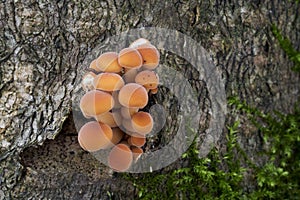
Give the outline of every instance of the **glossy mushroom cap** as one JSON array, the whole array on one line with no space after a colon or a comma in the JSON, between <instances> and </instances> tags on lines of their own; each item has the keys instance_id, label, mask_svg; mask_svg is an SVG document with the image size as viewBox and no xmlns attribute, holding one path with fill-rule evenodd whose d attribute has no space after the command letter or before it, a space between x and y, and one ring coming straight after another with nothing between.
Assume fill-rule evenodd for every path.
<instances>
[{"instance_id":1,"label":"glossy mushroom cap","mask_svg":"<svg viewBox=\"0 0 300 200\"><path fill-rule=\"evenodd\" d=\"M136 137L133 136L129 137L127 141L128 141L128 144L132 145L130 146L142 147L146 142L146 138L144 137Z\"/></svg>"},{"instance_id":2,"label":"glossy mushroom cap","mask_svg":"<svg viewBox=\"0 0 300 200\"><path fill-rule=\"evenodd\" d=\"M105 92L96 90L93 90L88 92L81 98L80 103L80 107L83 114L88 117L94 117L98 115L100 115L107 112L112 109L114 105L114 101L112 96L109 94Z\"/></svg>"},{"instance_id":3,"label":"glossy mushroom cap","mask_svg":"<svg viewBox=\"0 0 300 200\"><path fill-rule=\"evenodd\" d=\"M114 170L118 171L123 172L129 169L133 161L133 155L130 148L127 145L123 144L118 144L112 149L108 157L108 165Z\"/></svg>"},{"instance_id":4,"label":"glossy mushroom cap","mask_svg":"<svg viewBox=\"0 0 300 200\"><path fill-rule=\"evenodd\" d=\"M103 123L99 123L94 121L93 122L89 122L82 126L79 132L78 136L78 140L80 145L83 149L87 151L92 152L102 149L106 149L111 143L112 138L113 136L112 129L107 125Z\"/></svg>"},{"instance_id":5,"label":"glossy mushroom cap","mask_svg":"<svg viewBox=\"0 0 300 200\"><path fill-rule=\"evenodd\" d=\"M145 45L140 45L136 48L141 55L143 59L143 68L150 69L154 69L158 66L160 58L159 52L158 51L153 45L149 44L143 44Z\"/></svg>"},{"instance_id":6,"label":"glossy mushroom cap","mask_svg":"<svg viewBox=\"0 0 300 200\"><path fill-rule=\"evenodd\" d=\"M119 101L121 105L126 107L129 108L142 108L146 106L148 102L148 95L146 89L142 86L138 84L134 83L129 83L122 87L119 93Z\"/></svg>"},{"instance_id":7,"label":"glossy mushroom cap","mask_svg":"<svg viewBox=\"0 0 300 200\"><path fill-rule=\"evenodd\" d=\"M132 126L134 130L138 133L142 135L146 135L146 134L150 133L153 128L153 119L151 115L149 113L140 111L140 112L135 113L132 117Z\"/></svg>"},{"instance_id":8,"label":"glossy mushroom cap","mask_svg":"<svg viewBox=\"0 0 300 200\"><path fill-rule=\"evenodd\" d=\"M126 48L122 50L121 50L119 54L118 61L121 66L125 68L132 69L140 68L142 66L143 62L142 57L138 51L136 49L132 48Z\"/></svg>"},{"instance_id":9,"label":"glossy mushroom cap","mask_svg":"<svg viewBox=\"0 0 300 200\"><path fill-rule=\"evenodd\" d=\"M138 73L135 78L135 82L143 86L147 89L153 89L157 88L159 81L159 79L157 75L154 71L146 70Z\"/></svg>"},{"instance_id":10,"label":"glossy mushroom cap","mask_svg":"<svg viewBox=\"0 0 300 200\"><path fill-rule=\"evenodd\" d=\"M122 69L118 62L118 54L114 52L108 52L101 54L96 60L96 70L99 72L116 72L116 73L121 71Z\"/></svg>"},{"instance_id":11,"label":"glossy mushroom cap","mask_svg":"<svg viewBox=\"0 0 300 200\"><path fill-rule=\"evenodd\" d=\"M134 48L136 48L141 45L150 44L150 43L147 39L143 38L140 38L136 40L129 45L129 47Z\"/></svg>"},{"instance_id":12,"label":"glossy mushroom cap","mask_svg":"<svg viewBox=\"0 0 300 200\"><path fill-rule=\"evenodd\" d=\"M121 76L117 74L113 73L102 73L98 75L97 75L94 80L93 83L95 89L97 89L110 92L119 90L124 86L124 82Z\"/></svg>"}]
</instances>

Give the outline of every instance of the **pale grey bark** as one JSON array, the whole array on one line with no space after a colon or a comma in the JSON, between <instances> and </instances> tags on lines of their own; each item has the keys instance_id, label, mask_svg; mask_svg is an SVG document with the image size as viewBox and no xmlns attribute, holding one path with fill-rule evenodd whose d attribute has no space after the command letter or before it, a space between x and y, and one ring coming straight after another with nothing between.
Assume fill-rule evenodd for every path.
<instances>
[{"instance_id":1,"label":"pale grey bark","mask_svg":"<svg viewBox=\"0 0 300 200\"><path fill-rule=\"evenodd\" d=\"M256 106L266 111L276 109L286 112L291 111L293 103L299 98L299 76L290 70L292 65L272 35L270 28L271 24L276 24L291 41L296 49L300 49L300 29L299 6L291 2L271 1L246 1L242 0L230 1L182 1L174 0L165 2L161 1L91 1L87 3L83 1L8 1L0 2L0 165L0 189L8 199L22 198L29 199L108 199L111 194L121 199L132 197L135 191L133 186L117 176L113 176L108 168L102 165L92 156L82 151L78 145L71 112L71 98L76 77L83 61L90 50L110 36L132 28L152 26L175 29L191 37L202 44L205 49L211 53L215 64L222 71L226 84L227 95L237 95L251 105ZM244 133L239 139L242 146L252 158L261 147L261 142L258 134L253 134L243 115L232 113L228 115L228 124L238 117L244 125ZM194 79L195 87L199 89L202 97L208 97L202 83ZM181 61L171 56L168 58L174 67L183 68ZM204 98L200 102L204 110L209 106L208 99Z\"/></svg>"}]
</instances>

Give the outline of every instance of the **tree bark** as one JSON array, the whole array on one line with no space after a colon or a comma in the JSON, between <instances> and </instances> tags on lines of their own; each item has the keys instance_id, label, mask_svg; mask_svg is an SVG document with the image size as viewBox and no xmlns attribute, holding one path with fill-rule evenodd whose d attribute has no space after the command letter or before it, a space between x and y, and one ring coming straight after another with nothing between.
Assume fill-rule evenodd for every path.
<instances>
[{"instance_id":1,"label":"tree bark","mask_svg":"<svg viewBox=\"0 0 300 200\"><path fill-rule=\"evenodd\" d=\"M300 77L291 71L292 64L279 46L271 31L271 25L276 24L283 34L289 38L296 49L300 50L300 30L299 5L291 1L285 2L268 0L264 2L258 0L250 2L245 0L225 1L183 1L175 0L163 2L159 1L89 1L59 1L53 2L48 0L38 1L31 0L26 2L6 0L0 3L0 151L0 198L14 199L18 198L33 199L108 199L113 196L119 199L132 198L135 194L134 186L114 174L105 166L101 164L91 155L80 149L77 140L77 135L72 116L72 98L75 80L79 75L84 59L94 47L101 43L105 44L108 37L134 28L147 27L159 27L177 30L199 42L212 56L214 64L222 71L227 96L237 95L248 103L265 111L277 110L288 113L292 110L291 106L299 99ZM241 113L235 113L229 108L227 124L239 118L243 125L244 134L239 136L239 142L249 156L259 164L264 161L254 154L261 149L261 138L253 133L250 125ZM204 85L195 80L194 84L203 97L200 101L204 110L210 106ZM170 56L171 67L184 67L182 61ZM221 151L226 131L224 127L224 134L217 144ZM204 121L209 121L209 115L207 114ZM163 55L167 60L167 55Z\"/></svg>"}]
</instances>

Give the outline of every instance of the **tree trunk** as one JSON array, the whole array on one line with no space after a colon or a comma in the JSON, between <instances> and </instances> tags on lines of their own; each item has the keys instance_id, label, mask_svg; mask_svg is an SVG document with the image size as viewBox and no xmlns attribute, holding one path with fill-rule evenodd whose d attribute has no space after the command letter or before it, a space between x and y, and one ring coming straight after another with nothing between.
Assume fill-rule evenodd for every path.
<instances>
[{"instance_id":1,"label":"tree trunk","mask_svg":"<svg viewBox=\"0 0 300 200\"><path fill-rule=\"evenodd\" d=\"M77 141L77 133L72 116L72 100L76 79L84 68L82 64L92 49L100 44L108 44L107 38L133 28L148 27L159 27L177 30L199 42L211 55L214 63L221 72L225 82L226 96L237 95L248 103L265 111L278 110L289 113L299 96L300 76L291 71L291 63L274 38L271 31L271 25L276 24L283 34L289 38L296 49L300 50L300 28L299 5L291 1L285 2L268 0L263 3L258 0L250 2L244 0L228 1L151 1L92 1L88 3L84 1L26 1L28 2L6 0L0 3L0 67L0 199L14 199L18 198L31 199L108 199L113 196L119 199L133 198L135 194L134 186L113 173L109 168L100 163L90 154L83 151ZM243 125L244 134L239 136L239 142L251 158L259 164L262 160L254 157L261 147L261 138L251 132L251 127L242 114L234 113L229 109L226 120L228 124L239 118ZM205 85L194 80L193 84L199 91L200 103L204 111L210 106ZM170 60L170 66L180 69L186 63L162 52L162 59ZM217 143L221 149L225 136L223 135ZM209 113L203 119L204 123L209 120ZM193 75L187 74L191 80ZM158 100L164 98L157 95Z\"/></svg>"}]
</instances>

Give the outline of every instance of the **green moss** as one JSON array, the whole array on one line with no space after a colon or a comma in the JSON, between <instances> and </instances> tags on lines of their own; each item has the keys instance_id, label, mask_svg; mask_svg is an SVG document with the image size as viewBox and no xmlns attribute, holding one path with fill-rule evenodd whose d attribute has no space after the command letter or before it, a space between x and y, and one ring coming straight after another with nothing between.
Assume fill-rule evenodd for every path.
<instances>
[{"instance_id":1,"label":"green moss","mask_svg":"<svg viewBox=\"0 0 300 200\"><path fill-rule=\"evenodd\" d=\"M278 41L280 46L285 52L291 61L293 61L295 65L294 66L292 69L293 71L300 72L300 52L294 49L294 48L291 42L288 38L282 36L282 35L279 29L274 25L272 27L272 31L275 37ZM298 1L297 2L298 4Z\"/></svg>"},{"instance_id":2,"label":"green moss","mask_svg":"<svg viewBox=\"0 0 300 200\"><path fill-rule=\"evenodd\" d=\"M240 133L239 126L239 122L236 122L229 127L226 135L227 147L225 153L221 153L215 147L206 158L199 158L196 142L194 142L186 153L182 157L183 161L188 163L186 167L162 173L156 172L137 175L139 176L126 174L125 177L132 181L137 190L137 197L140 199L300 199L300 110L299 105L296 106L293 113L287 114L283 114L278 112L268 113L264 113L256 108L252 107L241 101L238 98L234 97L227 100L234 109L247 116L250 120L257 128L256 133L260 132L263 137L265 149L262 153L269 160L262 166L258 166L249 159L237 142L237 138ZM273 26L272 30L280 45L290 58L295 64L293 70L300 71L300 53L294 50L289 40L283 37L277 28ZM253 173L252 179L253 183L245 183L255 186L251 191L246 191L244 185L246 171ZM189 128L188 131L194 131Z\"/></svg>"}]
</instances>

